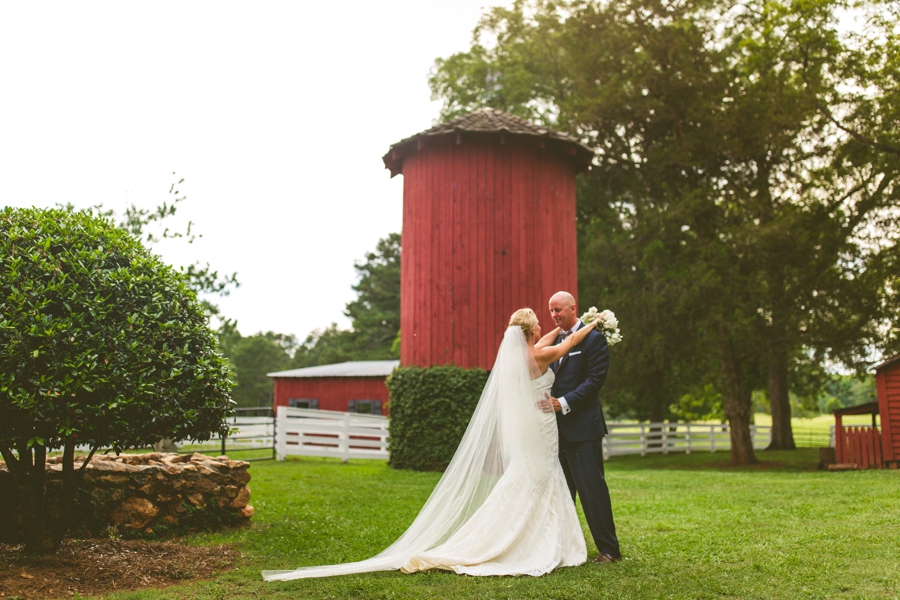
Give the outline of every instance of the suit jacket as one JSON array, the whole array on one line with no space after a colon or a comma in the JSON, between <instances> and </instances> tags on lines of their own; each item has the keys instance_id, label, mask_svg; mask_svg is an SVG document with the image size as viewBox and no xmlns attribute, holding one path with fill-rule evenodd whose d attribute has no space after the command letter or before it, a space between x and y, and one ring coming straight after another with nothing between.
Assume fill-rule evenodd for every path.
<instances>
[{"instance_id":1,"label":"suit jacket","mask_svg":"<svg viewBox=\"0 0 900 600\"><path fill-rule=\"evenodd\" d=\"M563 396L572 411L564 416L561 411L556 413L558 428L561 440L569 442L581 442L600 439L608 432L599 399L599 392L605 382L609 364L609 356L607 340L603 334L595 329L589 333L585 339L560 360L554 369L556 376L551 392L553 398Z\"/></svg>"}]
</instances>

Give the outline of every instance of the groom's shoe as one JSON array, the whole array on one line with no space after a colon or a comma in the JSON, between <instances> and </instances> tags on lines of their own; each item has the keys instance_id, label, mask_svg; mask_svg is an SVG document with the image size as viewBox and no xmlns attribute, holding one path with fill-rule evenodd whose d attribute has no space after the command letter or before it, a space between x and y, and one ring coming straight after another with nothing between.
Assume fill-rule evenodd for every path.
<instances>
[{"instance_id":1,"label":"groom's shoe","mask_svg":"<svg viewBox=\"0 0 900 600\"><path fill-rule=\"evenodd\" d=\"M615 557L607 553L600 553L593 561L594 563L599 564L603 564L616 562L622 560L621 556Z\"/></svg>"}]
</instances>

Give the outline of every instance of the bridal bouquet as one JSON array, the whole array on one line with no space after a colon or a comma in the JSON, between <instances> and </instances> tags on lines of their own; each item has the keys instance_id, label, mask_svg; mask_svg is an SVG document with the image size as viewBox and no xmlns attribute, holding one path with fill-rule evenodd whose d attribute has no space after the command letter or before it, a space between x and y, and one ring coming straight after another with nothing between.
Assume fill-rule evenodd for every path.
<instances>
[{"instance_id":1,"label":"bridal bouquet","mask_svg":"<svg viewBox=\"0 0 900 600\"><path fill-rule=\"evenodd\" d=\"M598 311L596 307L591 307L580 319L586 324L590 324L596 320L599 321L597 329L604 333L607 339L608 345L611 346L623 340L618 327L618 322L613 312L609 310Z\"/></svg>"}]
</instances>

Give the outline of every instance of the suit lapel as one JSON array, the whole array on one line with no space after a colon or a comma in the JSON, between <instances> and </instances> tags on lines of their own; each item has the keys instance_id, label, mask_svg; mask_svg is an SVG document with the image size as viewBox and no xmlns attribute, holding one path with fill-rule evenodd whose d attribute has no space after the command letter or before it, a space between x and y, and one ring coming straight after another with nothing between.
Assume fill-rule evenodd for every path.
<instances>
[{"instance_id":1,"label":"suit lapel","mask_svg":"<svg viewBox=\"0 0 900 600\"><path fill-rule=\"evenodd\" d=\"M568 357L568 353L559 358L557 369L556 367L556 372L558 372L561 367L567 362ZM573 334L581 328L584 324L579 319L576 324L572 331Z\"/></svg>"}]
</instances>

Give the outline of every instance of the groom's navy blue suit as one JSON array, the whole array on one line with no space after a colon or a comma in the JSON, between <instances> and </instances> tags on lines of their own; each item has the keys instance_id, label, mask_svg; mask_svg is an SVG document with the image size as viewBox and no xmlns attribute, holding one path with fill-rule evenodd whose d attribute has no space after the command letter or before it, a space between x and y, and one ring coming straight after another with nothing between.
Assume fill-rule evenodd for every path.
<instances>
[{"instance_id":1,"label":"groom's navy blue suit","mask_svg":"<svg viewBox=\"0 0 900 600\"><path fill-rule=\"evenodd\" d=\"M594 330L565 356L552 366L557 376L550 394L556 398L563 397L571 410L563 416L562 411L556 413L560 442L560 459L573 500L579 494L588 525L599 551L617 558L621 556L614 524L608 487L605 480L602 452L602 439L608 432L599 400L599 392L605 381L609 363L608 341L601 332ZM575 329L585 326L579 321Z\"/></svg>"}]
</instances>

